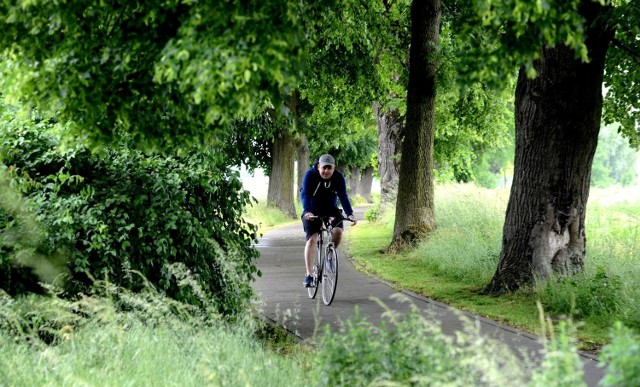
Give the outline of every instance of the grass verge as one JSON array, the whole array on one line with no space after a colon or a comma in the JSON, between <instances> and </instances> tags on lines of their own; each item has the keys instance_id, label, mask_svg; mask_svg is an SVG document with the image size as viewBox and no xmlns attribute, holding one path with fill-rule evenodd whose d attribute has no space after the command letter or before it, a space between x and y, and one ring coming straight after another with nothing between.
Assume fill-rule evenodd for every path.
<instances>
[{"instance_id":1,"label":"grass verge","mask_svg":"<svg viewBox=\"0 0 640 387\"><path fill-rule=\"evenodd\" d=\"M508 195L508 191L488 190L468 185L455 184L438 187L436 191L436 209L438 228L421 244L413 250L394 255L383 253L391 240L393 229L393 214L388 213L367 226L354 228L348 233L350 255L361 268L401 288L538 335L540 327L536 302L541 301L547 314L556 319L570 318L577 323L577 335L582 350L596 351L609 340L609 331L616 320L636 329L640 328L637 303L640 281L637 269L640 258L640 244L637 237L640 233L640 206L630 193L594 190L587 214L587 255L584 273L568 279L551 281L544 286L528 288L498 297L481 294L482 289L488 284L496 269L500 253L502 228Z\"/></svg>"}]
</instances>

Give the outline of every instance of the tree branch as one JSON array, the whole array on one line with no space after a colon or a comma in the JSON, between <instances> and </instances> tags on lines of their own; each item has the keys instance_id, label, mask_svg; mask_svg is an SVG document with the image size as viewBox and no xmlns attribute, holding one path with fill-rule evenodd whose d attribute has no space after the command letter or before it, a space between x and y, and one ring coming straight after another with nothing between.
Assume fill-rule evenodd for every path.
<instances>
[{"instance_id":1,"label":"tree branch","mask_svg":"<svg viewBox=\"0 0 640 387\"><path fill-rule=\"evenodd\" d=\"M640 50L636 49L635 47L631 47L625 44L619 40L615 38L612 40L612 44L616 47L620 49L630 55L633 60L637 63L640 64Z\"/></svg>"}]
</instances>

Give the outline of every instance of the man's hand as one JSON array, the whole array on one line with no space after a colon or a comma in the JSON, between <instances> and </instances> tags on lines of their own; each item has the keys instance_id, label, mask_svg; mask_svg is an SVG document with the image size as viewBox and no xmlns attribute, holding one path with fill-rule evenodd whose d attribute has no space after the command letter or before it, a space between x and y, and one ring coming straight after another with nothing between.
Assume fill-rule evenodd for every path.
<instances>
[{"instance_id":1,"label":"man's hand","mask_svg":"<svg viewBox=\"0 0 640 387\"><path fill-rule=\"evenodd\" d=\"M306 213L304 217L305 217L306 220L311 220L312 217L313 219L314 215L314 214L309 212L307 213Z\"/></svg>"},{"instance_id":2,"label":"man's hand","mask_svg":"<svg viewBox=\"0 0 640 387\"><path fill-rule=\"evenodd\" d=\"M356 225L357 224L357 220L353 214L348 216L348 219L353 222L353 225Z\"/></svg>"}]
</instances>

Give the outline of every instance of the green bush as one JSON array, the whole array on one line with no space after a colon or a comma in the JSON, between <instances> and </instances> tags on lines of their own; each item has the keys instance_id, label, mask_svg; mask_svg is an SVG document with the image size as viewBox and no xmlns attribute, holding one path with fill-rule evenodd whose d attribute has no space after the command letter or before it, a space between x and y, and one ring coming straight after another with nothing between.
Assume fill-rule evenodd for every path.
<instances>
[{"instance_id":1,"label":"green bush","mask_svg":"<svg viewBox=\"0 0 640 387\"><path fill-rule=\"evenodd\" d=\"M547 310L555 314L574 315L584 318L592 316L610 316L615 315L621 310L622 290L622 281L620 277L608 274L603 267L598 267L594 275L585 274L579 274L572 277L563 277L556 281L548 281L543 290L541 296Z\"/></svg>"},{"instance_id":2,"label":"green bush","mask_svg":"<svg viewBox=\"0 0 640 387\"><path fill-rule=\"evenodd\" d=\"M436 320L424 316L414 305L411 311L403 315L390 310L384 314L389 322L375 325L363 318L358 317L345 321L338 332L326 331L318 353L314 385L364 386L378 385L524 385L526 380L524 369L520 367L520 361L505 346L482 337L472 323L468 322L468 330L453 337L444 334Z\"/></svg>"},{"instance_id":3,"label":"green bush","mask_svg":"<svg viewBox=\"0 0 640 387\"><path fill-rule=\"evenodd\" d=\"M600 356L600 361L606 366L605 375L601 384L604 386L636 386L640 385L640 337L630 329L617 322L611 332L611 343L604 347Z\"/></svg>"},{"instance_id":4,"label":"green bush","mask_svg":"<svg viewBox=\"0 0 640 387\"><path fill-rule=\"evenodd\" d=\"M223 159L210 152L201 152L182 157L144 154L123 144L106 148L95 154L80 145L62 144L53 133L60 128L50 121L42 120L19 121L5 113L0 131L0 159L8 168L12 184L26 196L31 211L42 228L42 237L33 248L39 256L65 255L69 274L64 290L74 294L87 289L95 279L107 278L116 285L135 290L145 287L145 280L170 297L196 304L200 302L189 287L180 286L180 280L171 269L173 263L182 263L214 301L220 312L231 315L243 309L252 293L249 282L257 271L253 263L258 253L251 245L256 236L256 228L242 221L243 208L250 200L249 192L243 191L238 174L227 168ZM0 272L16 263L16 247L3 240L0 261ZM0 216L2 232L7 234L23 220L14 218L5 210Z\"/></svg>"},{"instance_id":5,"label":"green bush","mask_svg":"<svg viewBox=\"0 0 640 387\"><path fill-rule=\"evenodd\" d=\"M377 221L380 216L381 206L382 205L378 202L373 205L373 206L366 210L365 215L365 219L371 222L373 222Z\"/></svg>"},{"instance_id":6,"label":"green bush","mask_svg":"<svg viewBox=\"0 0 640 387\"><path fill-rule=\"evenodd\" d=\"M542 322L543 326L546 324L548 328L543 328L543 337L546 336L544 332L548 329L551 335L551 340L543 342L544 346L544 359L541 365L532 375L531 386L565 386L569 387L578 386L585 386L584 377L583 366L575 344L575 328L570 321L559 321L557 328L557 334L554 333L553 323L548 318L546 322ZM545 316L541 316L543 321Z\"/></svg>"}]
</instances>

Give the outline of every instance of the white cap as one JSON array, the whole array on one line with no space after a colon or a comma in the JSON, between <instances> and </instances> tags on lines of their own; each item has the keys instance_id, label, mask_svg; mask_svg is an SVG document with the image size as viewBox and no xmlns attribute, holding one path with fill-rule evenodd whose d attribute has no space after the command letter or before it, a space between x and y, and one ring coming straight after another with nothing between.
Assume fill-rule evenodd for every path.
<instances>
[{"instance_id":1,"label":"white cap","mask_svg":"<svg viewBox=\"0 0 640 387\"><path fill-rule=\"evenodd\" d=\"M335 165L335 159L329 154L323 154L319 159L319 163L321 167L328 165L336 166Z\"/></svg>"}]
</instances>

